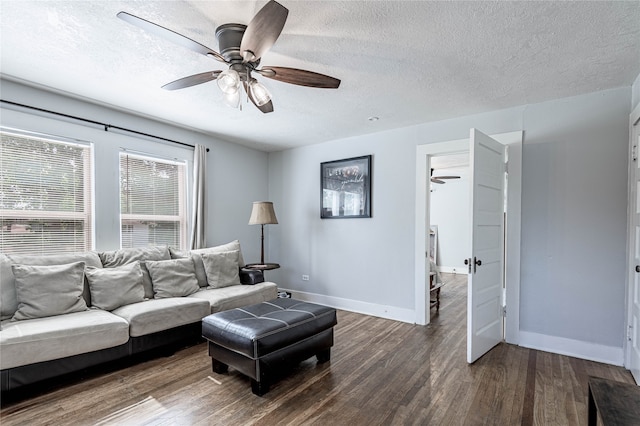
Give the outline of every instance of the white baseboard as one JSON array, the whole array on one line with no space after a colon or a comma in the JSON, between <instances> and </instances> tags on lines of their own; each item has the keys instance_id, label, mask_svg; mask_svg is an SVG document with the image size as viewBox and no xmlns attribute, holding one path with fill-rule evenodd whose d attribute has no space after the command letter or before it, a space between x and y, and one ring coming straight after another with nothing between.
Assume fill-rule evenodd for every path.
<instances>
[{"instance_id":1,"label":"white baseboard","mask_svg":"<svg viewBox=\"0 0 640 426\"><path fill-rule=\"evenodd\" d=\"M467 267L453 267L441 266L437 266L438 271L442 273L449 273L465 275L468 273Z\"/></svg>"},{"instance_id":2,"label":"white baseboard","mask_svg":"<svg viewBox=\"0 0 640 426\"><path fill-rule=\"evenodd\" d=\"M415 314L414 310L376 304L349 299L323 295L295 290L279 288L278 291L286 291L292 293L292 298L303 301L320 304L343 310L384 318L414 324L415 322Z\"/></svg>"},{"instance_id":3,"label":"white baseboard","mask_svg":"<svg viewBox=\"0 0 640 426\"><path fill-rule=\"evenodd\" d=\"M582 341L524 331L519 331L519 345L525 347L542 351L560 354L618 366L623 366L624 360L624 353L622 347L616 347L608 346Z\"/></svg>"}]
</instances>

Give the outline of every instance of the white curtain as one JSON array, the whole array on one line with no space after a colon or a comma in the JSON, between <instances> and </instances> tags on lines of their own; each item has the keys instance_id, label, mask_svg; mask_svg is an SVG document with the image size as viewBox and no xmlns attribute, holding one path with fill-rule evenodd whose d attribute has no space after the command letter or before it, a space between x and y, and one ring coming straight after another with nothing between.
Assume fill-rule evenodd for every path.
<instances>
[{"instance_id":1,"label":"white curtain","mask_svg":"<svg viewBox=\"0 0 640 426\"><path fill-rule=\"evenodd\" d=\"M206 147L202 145L197 144L194 149L193 172L193 206L192 211L190 249L206 248L205 222L206 218Z\"/></svg>"}]
</instances>

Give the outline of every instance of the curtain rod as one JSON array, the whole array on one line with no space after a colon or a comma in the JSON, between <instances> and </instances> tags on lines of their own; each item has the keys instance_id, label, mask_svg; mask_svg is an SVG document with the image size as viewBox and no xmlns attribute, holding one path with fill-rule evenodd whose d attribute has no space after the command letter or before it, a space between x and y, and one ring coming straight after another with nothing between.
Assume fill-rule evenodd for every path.
<instances>
[{"instance_id":1,"label":"curtain rod","mask_svg":"<svg viewBox=\"0 0 640 426\"><path fill-rule=\"evenodd\" d=\"M2 99L0 99L0 102L20 107L34 110L80 121L104 127L104 130L115 129L143 136L149 137L184 146L195 148L195 146L190 144L142 132L93 120L49 110L19 103ZM210 148L205 148L208 153Z\"/></svg>"}]
</instances>

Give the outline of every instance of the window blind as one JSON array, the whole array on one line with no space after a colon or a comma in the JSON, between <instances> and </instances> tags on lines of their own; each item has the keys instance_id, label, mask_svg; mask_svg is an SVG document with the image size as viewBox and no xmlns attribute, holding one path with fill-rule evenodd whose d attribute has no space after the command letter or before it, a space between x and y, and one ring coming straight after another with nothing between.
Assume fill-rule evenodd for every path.
<instances>
[{"instance_id":1,"label":"window blind","mask_svg":"<svg viewBox=\"0 0 640 426\"><path fill-rule=\"evenodd\" d=\"M44 135L0 129L0 252L10 254L49 254L63 252L80 252L92 249L93 222L92 213L92 145L64 141Z\"/></svg>"},{"instance_id":2,"label":"window blind","mask_svg":"<svg viewBox=\"0 0 640 426\"><path fill-rule=\"evenodd\" d=\"M186 245L186 218L185 181L186 167L185 163L144 156L123 152L120 156L120 193L121 215L121 248L141 247L159 245L167 245L184 249Z\"/></svg>"}]
</instances>

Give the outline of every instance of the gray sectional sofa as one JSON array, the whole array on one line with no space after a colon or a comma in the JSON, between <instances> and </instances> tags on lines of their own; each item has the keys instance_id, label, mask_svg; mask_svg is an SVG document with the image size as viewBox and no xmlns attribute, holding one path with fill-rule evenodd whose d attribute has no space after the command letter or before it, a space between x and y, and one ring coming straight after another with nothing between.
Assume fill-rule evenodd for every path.
<instances>
[{"instance_id":1,"label":"gray sectional sofa","mask_svg":"<svg viewBox=\"0 0 640 426\"><path fill-rule=\"evenodd\" d=\"M201 337L201 319L211 313L271 300L277 297L276 283L265 282L260 271L242 269L244 263L238 240L224 245L184 253L167 247L155 247L45 256L0 254L0 384L3 392L42 380L83 369L90 366L154 350L188 340L195 341Z\"/></svg>"}]
</instances>

